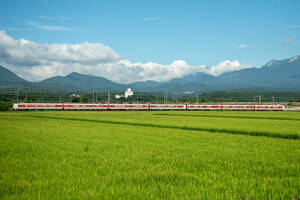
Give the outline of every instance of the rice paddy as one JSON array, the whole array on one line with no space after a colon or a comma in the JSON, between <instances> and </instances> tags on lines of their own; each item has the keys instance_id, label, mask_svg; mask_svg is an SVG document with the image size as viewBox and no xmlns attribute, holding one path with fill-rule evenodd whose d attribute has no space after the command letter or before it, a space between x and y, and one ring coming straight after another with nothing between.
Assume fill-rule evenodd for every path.
<instances>
[{"instance_id":1,"label":"rice paddy","mask_svg":"<svg viewBox=\"0 0 300 200\"><path fill-rule=\"evenodd\" d=\"M300 198L300 112L233 112L227 111L217 112L179 112L141 111L85 112L0 112L0 199L296 199Z\"/></svg>"}]
</instances>

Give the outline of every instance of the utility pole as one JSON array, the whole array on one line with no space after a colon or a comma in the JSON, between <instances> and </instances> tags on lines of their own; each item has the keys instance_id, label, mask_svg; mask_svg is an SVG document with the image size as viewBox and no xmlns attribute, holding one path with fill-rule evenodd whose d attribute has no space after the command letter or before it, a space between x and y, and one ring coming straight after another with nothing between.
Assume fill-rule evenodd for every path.
<instances>
[{"instance_id":1,"label":"utility pole","mask_svg":"<svg viewBox=\"0 0 300 200\"><path fill-rule=\"evenodd\" d=\"M197 105L198 103L198 93L196 97L197 101Z\"/></svg>"},{"instance_id":2,"label":"utility pole","mask_svg":"<svg viewBox=\"0 0 300 200\"><path fill-rule=\"evenodd\" d=\"M92 98L93 98L92 102L94 103L95 98L94 97L94 88L92 91Z\"/></svg>"},{"instance_id":3,"label":"utility pole","mask_svg":"<svg viewBox=\"0 0 300 200\"><path fill-rule=\"evenodd\" d=\"M166 103L168 103L168 99L167 88L166 91Z\"/></svg>"},{"instance_id":4,"label":"utility pole","mask_svg":"<svg viewBox=\"0 0 300 200\"><path fill-rule=\"evenodd\" d=\"M260 95L255 97L258 97L258 104L261 104L261 96Z\"/></svg>"},{"instance_id":5,"label":"utility pole","mask_svg":"<svg viewBox=\"0 0 300 200\"><path fill-rule=\"evenodd\" d=\"M27 99L27 91L25 91L25 95L24 100L26 103Z\"/></svg>"},{"instance_id":6,"label":"utility pole","mask_svg":"<svg viewBox=\"0 0 300 200\"><path fill-rule=\"evenodd\" d=\"M108 105L110 102L110 92L108 92Z\"/></svg>"},{"instance_id":7,"label":"utility pole","mask_svg":"<svg viewBox=\"0 0 300 200\"><path fill-rule=\"evenodd\" d=\"M258 101L260 105L261 103L261 95L257 96L254 96L254 101L255 103L255 98L258 97Z\"/></svg>"},{"instance_id":8,"label":"utility pole","mask_svg":"<svg viewBox=\"0 0 300 200\"><path fill-rule=\"evenodd\" d=\"M273 104L275 104L275 99L273 95L272 98Z\"/></svg>"},{"instance_id":9,"label":"utility pole","mask_svg":"<svg viewBox=\"0 0 300 200\"><path fill-rule=\"evenodd\" d=\"M19 91L18 90L16 91L17 103L19 102Z\"/></svg>"}]
</instances>

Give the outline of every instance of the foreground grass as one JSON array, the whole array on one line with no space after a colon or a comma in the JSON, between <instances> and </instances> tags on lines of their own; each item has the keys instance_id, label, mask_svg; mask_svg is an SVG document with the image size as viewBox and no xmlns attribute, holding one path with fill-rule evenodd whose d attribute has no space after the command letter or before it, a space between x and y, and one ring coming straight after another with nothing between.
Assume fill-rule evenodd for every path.
<instances>
[{"instance_id":1,"label":"foreground grass","mask_svg":"<svg viewBox=\"0 0 300 200\"><path fill-rule=\"evenodd\" d=\"M202 120L217 120L216 124L221 128L227 127L219 122L219 118L200 119L198 117L156 116L149 112L113 112L109 113L77 112L41 112L37 113L0 113L0 198L5 199L242 199L295 199L300 197L300 141L274 138L237 135L200 131L193 131L177 129L102 123L59 119L64 117L97 120L110 120L141 123L155 123L179 125L179 119L187 126ZM234 124L237 129L240 122L242 131L244 123L259 124L260 120L248 119L226 119L237 120L236 124L232 121L225 121ZM276 122L291 126L287 130L295 130L300 125L286 120ZM57 119L32 117L28 115L41 116L56 116ZM270 128L274 120L266 120L262 120ZM203 124L199 122L195 125L199 127Z\"/></svg>"}]
</instances>

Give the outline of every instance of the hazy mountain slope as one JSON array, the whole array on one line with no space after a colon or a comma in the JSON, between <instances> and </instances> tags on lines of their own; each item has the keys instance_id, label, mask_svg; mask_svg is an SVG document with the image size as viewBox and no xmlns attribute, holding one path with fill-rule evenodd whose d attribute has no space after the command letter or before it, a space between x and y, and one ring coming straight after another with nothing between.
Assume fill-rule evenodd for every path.
<instances>
[{"instance_id":1,"label":"hazy mountain slope","mask_svg":"<svg viewBox=\"0 0 300 200\"><path fill-rule=\"evenodd\" d=\"M21 78L11 71L1 66L0 67L0 86L17 86L25 84L26 84L30 83Z\"/></svg>"},{"instance_id":2,"label":"hazy mountain slope","mask_svg":"<svg viewBox=\"0 0 300 200\"><path fill-rule=\"evenodd\" d=\"M161 84L163 88L167 88L170 91L178 91L176 92L185 91L207 91L211 89L215 84L217 80L217 78L208 74L202 73L203 72L198 72L198 73L186 75L180 78L176 78L172 79L169 81Z\"/></svg>"},{"instance_id":3,"label":"hazy mountain slope","mask_svg":"<svg viewBox=\"0 0 300 200\"><path fill-rule=\"evenodd\" d=\"M125 85L119 84L111 81L105 78L88 75L84 75L79 73L74 72L66 76L58 76L47 79L40 82L38 83L41 85L45 87L58 88L63 88L67 91L89 91L93 90L98 91L116 91L123 90L127 87Z\"/></svg>"},{"instance_id":4,"label":"hazy mountain slope","mask_svg":"<svg viewBox=\"0 0 300 200\"><path fill-rule=\"evenodd\" d=\"M269 89L296 90L300 90L300 56L296 56L290 59L285 59L280 61L270 60L267 64L260 68L255 68L245 69L237 71L225 73L218 77L220 82L233 88L262 88Z\"/></svg>"},{"instance_id":5,"label":"hazy mountain slope","mask_svg":"<svg viewBox=\"0 0 300 200\"><path fill-rule=\"evenodd\" d=\"M143 92L152 92L161 91L161 84L159 82L153 81L139 81L141 82L130 83L132 84L127 84L127 87L132 88L136 91Z\"/></svg>"}]
</instances>

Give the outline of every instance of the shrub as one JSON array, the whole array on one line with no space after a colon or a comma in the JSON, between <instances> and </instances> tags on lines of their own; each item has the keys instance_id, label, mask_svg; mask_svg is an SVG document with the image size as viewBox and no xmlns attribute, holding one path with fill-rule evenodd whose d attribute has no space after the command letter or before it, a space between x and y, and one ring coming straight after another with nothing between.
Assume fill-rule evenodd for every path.
<instances>
[{"instance_id":1,"label":"shrub","mask_svg":"<svg viewBox=\"0 0 300 200\"><path fill-rule=\"evenodd\" d=\"M0 102L0 111L11 111L12 109L12 103L8 102Z\"/></svg>"}]
</instances>

